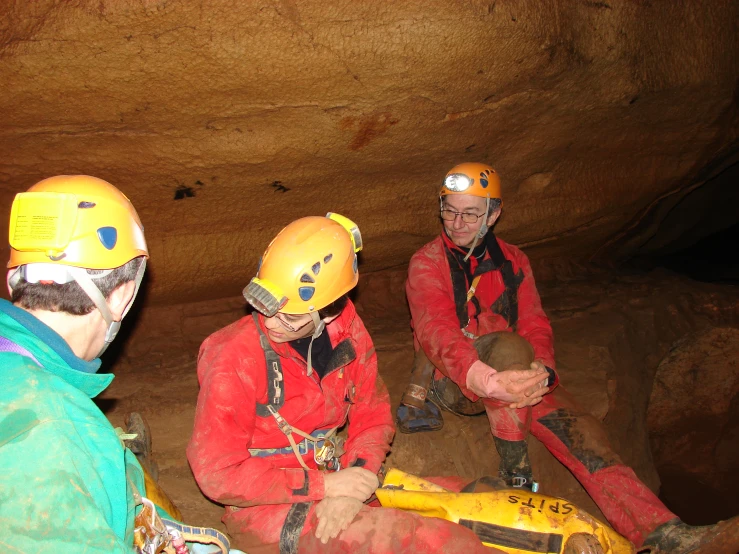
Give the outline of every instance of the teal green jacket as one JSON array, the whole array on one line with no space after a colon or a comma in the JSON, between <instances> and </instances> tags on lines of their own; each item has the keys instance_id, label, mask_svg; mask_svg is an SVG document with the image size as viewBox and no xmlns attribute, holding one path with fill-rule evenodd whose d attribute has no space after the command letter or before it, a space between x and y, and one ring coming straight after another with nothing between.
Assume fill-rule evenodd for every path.
<instances>
[{"instance_id":1,"label":"teal green jacket","mask_svg":"<svg viewBox=\"0 0 739 554\"><path fill-rule=\"evenodd\" d=\"M39 363L24 355L0 351L0 552L45 554L50 553L132 553L135 506L132 487L144 494L144 479L141 467L133 454L123 446L111 424L91 399L104 390L113 379L113 375L96 373L100 366L100 359L89 362L76 357L68 345L57 333L33 316L4 300L0 300L0 335L30 351Z\"/></svg>"}]
</instances>

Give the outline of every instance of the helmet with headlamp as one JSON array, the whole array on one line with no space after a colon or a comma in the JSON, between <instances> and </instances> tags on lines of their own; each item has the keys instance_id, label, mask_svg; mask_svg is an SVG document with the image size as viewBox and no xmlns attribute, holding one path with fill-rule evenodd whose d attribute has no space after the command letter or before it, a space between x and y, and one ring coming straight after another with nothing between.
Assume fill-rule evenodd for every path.
<instances>
[{"instance_id":1,"label":"helmet with headlamp","mask_svg":"<svg viewBox=\"0 0 739 554\"><path fill-rule=\"evenodd\" d=\"M489 229L487 224L492 199L501 199L501 185L499 176L491 166L482 163L466 162L453 167L446 175L439 195L440 207L443 211L443 200L445 196L456 195L467 195L480 197L485 199L485 216L466 257L465 262L470 256L475 246L485 235Z\"/></svg>"},{"instance_id":2,"label":"helmet with headlamp","mask_svg":"<svg viewBox=\"0 0 739 554\"><path fill-rule=\"evenodd\" d=\"M440 197L451 195L471 195L489 199L496 198L501 198L501 183L498 175L492 167L486 164L469 162L457 165L450 170L445 177L442 188L440 192Z\"/></svg>"},{"instance_id":3,"label":"helmet with headlamp","mask_svg":"<svg viewBox=\"0 0 739 554\"><path fill-rule=\"evenodd\" d=\"M347 218L338 214L330 213L323 217L306 217L295 221L287 226L273 239L261 259L257 274L244 290L245 299L265 316L270 317L278 312L286 314L301 314L314 313L330 304L354 287L358 280L357 252L362 249L362 240L357 225Z\"/></svg>"}]
</instances>

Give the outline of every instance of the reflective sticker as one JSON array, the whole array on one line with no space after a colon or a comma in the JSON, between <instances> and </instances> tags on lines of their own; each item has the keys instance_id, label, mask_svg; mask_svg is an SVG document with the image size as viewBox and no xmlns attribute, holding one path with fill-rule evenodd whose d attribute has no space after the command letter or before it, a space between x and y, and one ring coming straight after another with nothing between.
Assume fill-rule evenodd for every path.
<instances>
[{"instance_id":1,"label":"reflective sticker","mask_svg":"<svg viewBox=\"0 0 739 554\"><path fill-rule=\"evenodd\" d=\"M483 188L485 188L489 185L488 184L487 176L485 172L481 172L480 175L480 183Z\"/></svg>"},{"instance_id":2,"label":"reflective sticker","mask_svg":"<svg viewBox=\"0 0 739 554\"><path fill-rule=\"evenodd\" d=\"M321 267L321 266L320 262L316 262L311 268L314 274L317 275L319 274Z\"/></svg>"},{"instance_id":3,"label":"reflective sticker","mask_svg":"<svg viewBox=\"0 0 739 554\"><path fill-rule=\"evenodd\" d=\"M353 265L353 272L356 274L358 271L358 259L356 255L356 253L354 258Z\"/></svg>"},{"instance_id":4,"label":"reflective sticker","mask_svg":"<svg viewBox=\"0 0 739 554\"><path fill-rule=\"evenodd\" d=\"M112 227L102 227L97 230L98 237L100 241L106 249L111 250L114 248L117 242L117 232L116 228Z\"/></svg>"},{"instance_id":5,"label":"reflective sticker","mask_svg":"<svg viewBox=\"0 0 739 554\"><path fill-rule=\"evenodd\" d=\"M314 294L316 288L312 287L301 287L298 289L301 300L306 301L310 300Z\"/></svg>"},{"instance_id":6,"label":"reflective sticker","mask_svg":"<svg viewBox=\"0 0 739 554\"><path fill-rule=\"evenodd\" d=\"M87 209L96 207L96 203L87 201L83 201L78 203L78 208L83 209Z\"/></svg>"},{"instance_id":7,"label":"reflective sticker","mask_svg":"<svg viewBox=\"0 0 739 554\"><path fill-rule=\"evenodd\" d=\"M307 283L315 283L315 279L305 272L304 274L302 274L300 278L300 282Z\"/></svg>"},{"instance_id":8,"label":"reflective sticker","mask_svg":"<svg viewBox=\"0 0 739 554\"><path fill-rule=\"evenodd\" d=\"M57 253L62 252L68 245L75 227L77 216L77 197L71 194L34 192L18 193L13 203L11 211L9 241L13 248L20 251L31 251Z\"/></svg>"}]
</instances>

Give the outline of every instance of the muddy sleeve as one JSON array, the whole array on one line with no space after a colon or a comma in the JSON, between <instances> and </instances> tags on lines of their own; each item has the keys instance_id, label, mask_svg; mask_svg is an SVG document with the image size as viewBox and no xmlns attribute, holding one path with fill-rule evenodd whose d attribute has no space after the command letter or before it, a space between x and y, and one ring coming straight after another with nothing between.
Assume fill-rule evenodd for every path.
<instances>
[{"instance_id":1,"label":"muddy sleeve","mask_svg":"<svg viewBox=\"0 0 739 554\"><path fill-rule=\"evenodd\" d=\"M353 323L353 332L356 342L357 358L352 362L356 367L352 374L356 376L356 391L349 391L350 401L348 435L345 454L342 458L342 466L360 465L374 473L378 472L389 450L394 433L394 426L391 413L389 393L377 370L377 359L373 342L358 316Z\"/></svg>"},{"instance_id":2,"label":"muddy sleeve","mask_svg":"<svg viewBox=\"0 0 739 554\"><path fill-rule=\"evenodd\" d=\"M517 332L529 341L534 350L535 358L543 360L545 365L553 369L555 365L553 343L553 335L550 322L542 307L540 297L535 282L530 263L526 255L520 250L509 245L515 266L523 272L523 279L518 290L518 307L519 313L517 327Z\"/></svg>"},{"instance_id":3,"label":"muddy sleeve","mask_svg":"<svg viewBox=\"0 0 739 554\"><path fill-rule=\"evenodd\" d=\"M3 496L0 506L0 552L67 552L71 551L95 554L129 554L133 552L124 539L126 511L112 512L113 500L121 500L121 491L106 491L106 478L100 472L99 456L102 451L89 450L71 420L23 421L23 414L35 412L29 409L19 409L4 420L0 437L4 452L0 464L0 490ZM86 432L106 437L111 431L87 421ZM109 472L108 487L113 477L112 465L108 463L105 467ZM125 480L119 484L125 489ZM120 519L113 521L114 514ZM123 453L119 442L118 450ZM118 527L118 534L112 527Z\"/></svg>"},{"instance_id":4,"label":"muddy sleeve","mask_svg":"<svg viewBox=\"0 0 739 554\"><path fill-rule=\"evenodd\" d=\"M187 456L197 482L203 492L212 500L228 505L242 507L265 504L289 504L323 499L324 490L323 476L320 471L300 468L274 468L267 458L252 457L249 452L255 427L258 379L253 377L261 372L266 376L263 357L254 358L244 351L229 352L228 345L210 344L207 339L201 349L198 364L200 384L193 434L187 449Z\"/></svg>"},{"instance_id":5,"label":"muddy sleeve","mask_svg":"<svg viewBox=\"0 0 739 554\"><path fill-rule=\"evenodd\" d=\"M412 322L416 338L428 357L436 367L444 368L451 379L460 386L467 396L475 396L466 389L466 378L468 370L479 357L471 341L462 334L459 324L450 279L449 270L443 260L434 260L418 253L411 259L406 287L406 292L412 318Z\"/></svg>"}]
</instances>

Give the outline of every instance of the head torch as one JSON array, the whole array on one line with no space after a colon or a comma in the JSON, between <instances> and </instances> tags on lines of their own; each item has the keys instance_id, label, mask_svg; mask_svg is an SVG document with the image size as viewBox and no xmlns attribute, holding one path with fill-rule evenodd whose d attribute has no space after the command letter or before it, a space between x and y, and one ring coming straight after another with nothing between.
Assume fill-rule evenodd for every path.
<instances>
[{"instance_id":1,"label":"head torch","mask_svg":"<svg viewBox=\"0 0 739 554\"><path fill-rule=\"evenodd\" d=\"M462 192L470 188L474 181L466 175L461 173L455 173L453 174L447 175L444 181L444 187L452 192Z\"/></svg>"},{"instance_id":2,"label":"head torch","mask_svg":"<svg viewBox=\"0 0 739 554\"><path fill-rule=\"evenodd\" d=\"M339 214L329 212L326 216L327 218L340 224L350 235L355 253L361 251L363 246L362 239L358 226L348 218Z\"/></svg>"},{"instance_id":3,"label":"head torch","mask_svg":"<svg viewBox=\"0 0 739 554\"><path fill-rule=\"evenodd\" d=\"M244 289L243 294L247 302L261 313L267 317L273 317L287 303L288 299L279 288L268 282L254 277Z\"/></svg>"}]
</instances>

